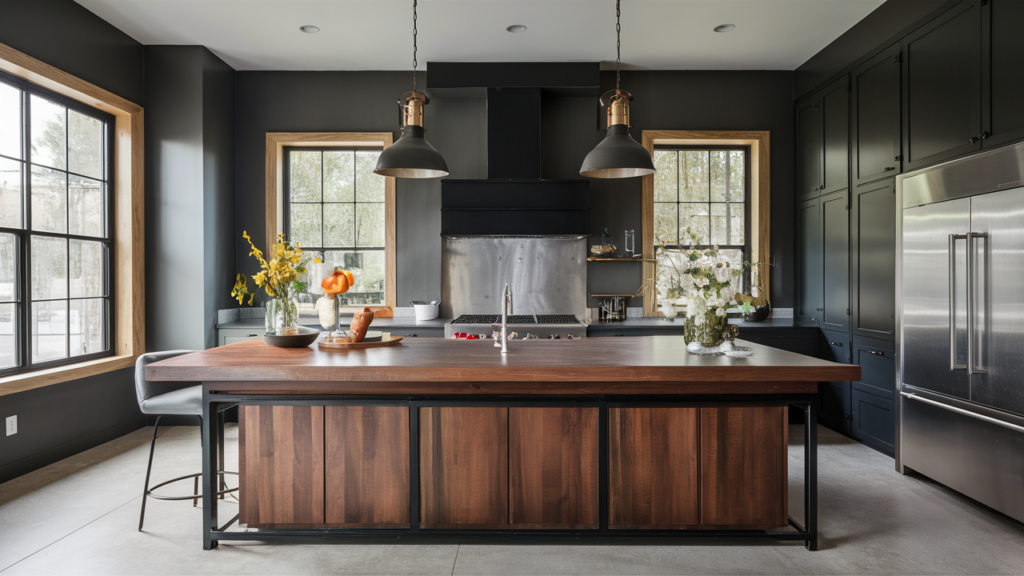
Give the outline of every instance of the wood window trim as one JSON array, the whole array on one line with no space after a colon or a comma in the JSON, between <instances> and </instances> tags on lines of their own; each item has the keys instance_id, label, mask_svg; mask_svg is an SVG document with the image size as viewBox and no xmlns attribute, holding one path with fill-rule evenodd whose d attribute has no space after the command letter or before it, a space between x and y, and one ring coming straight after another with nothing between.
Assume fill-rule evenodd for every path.
<instances>
[{"instance_id":1,"label":"wood window trim","mask_svg":"<svg viewBox=\"0 0 1024 576\"><path fill-rule=\"evenodd\" d=\"M266 212L265 229L268 249L276 240L277 235L284 231L283 217L285 197L283 188L284 164L284 147L313 147L336 146L380 148L385 149L393 143L393 134L389 132L358 132L354 133L334 132L272 132L266 134ZM396 178L385 176L385 305L392 308L396 307L397 293L396 193ZM362 310L362 306L341 307L342 313Z\"/></svg>"},{"instance_id":2,"label":"wood window trim","mask_svg":"<svg viewBox=\"0 0 1024 576\"><path fill-rule=\"evenodd\" d=\"M104 373L133 366L137 357L145 352L144 229L144 111L142 107L101 88L0 43L0 70L113 115L115 119L114 176L114 315L113 356L89 361L0 378L0 396L11 394Z\"/></svg>"},{"instance_id":3,"label":"wood window trim","mask_svg":"<svg viewBox=\"0 0 1024 576\"><path fill-rule=\"evenodd\" d=\"M751 262L770 262L770 131L709 131L687 130L643 130L642 135L642 144L653 156L655 145L705 146L714 145L729 145L750 146L750 208ZM642 220L643 254L654 256L654 175L649 175L642 178ZM655 317L663 315L657 310L657 296L655 288L656 262L643 262L644 317ZM770 289L770 273L763 278L766 291Z\"/></svg>"}]
</instances>

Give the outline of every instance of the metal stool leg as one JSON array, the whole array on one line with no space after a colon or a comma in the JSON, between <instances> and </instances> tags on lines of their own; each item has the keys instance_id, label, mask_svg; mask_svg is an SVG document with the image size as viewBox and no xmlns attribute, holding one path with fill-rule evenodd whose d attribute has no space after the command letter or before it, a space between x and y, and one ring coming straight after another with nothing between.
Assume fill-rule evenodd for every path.
<instances>
[{"instance_id":1,"label":"metal stool leg","mask_svg":"<svg viewBox=\"0 0 1024 576\"><path fill-rule=\"evenodd\" d=\"M154 430L151 445L144 487L141 509L139 526L138 530L141 532L143 527L146 503L149 491L149 483L151 471L159 421L161 416L158 416L154 424Z\"/></svg>"},{"instance_id":2,"label":"metal stool leg","mask_svg":"<svg viewBox=\"0 0 1024 576\"><path fill-rule=\"evenodd\" d=\"M201 415L198 416L199 422L200 437L201 447L202 447L203 442L202 427L203 423L203 419ZM197 476L194 480L194 494L200 494L199 489L199 477ZM198 502L198 498L193 499L193 507L196 507Z\"/></svg>"}]
</instances>

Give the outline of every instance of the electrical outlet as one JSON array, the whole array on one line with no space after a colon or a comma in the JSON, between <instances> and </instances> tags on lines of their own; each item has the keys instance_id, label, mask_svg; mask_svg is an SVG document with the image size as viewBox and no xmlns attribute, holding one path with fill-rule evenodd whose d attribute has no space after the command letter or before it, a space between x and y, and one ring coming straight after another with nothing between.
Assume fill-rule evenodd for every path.
<instances>
[{"instance_id":1,"label":"electrical outlet","mask_svg":"<svg viewBox=\"0 0 1024 576\"><path fill-rule=\"evenodd\" d=\"M17 433L17 416L15 415L6 418L6 436L10 436Z\"/></svg>"}]
</instances>

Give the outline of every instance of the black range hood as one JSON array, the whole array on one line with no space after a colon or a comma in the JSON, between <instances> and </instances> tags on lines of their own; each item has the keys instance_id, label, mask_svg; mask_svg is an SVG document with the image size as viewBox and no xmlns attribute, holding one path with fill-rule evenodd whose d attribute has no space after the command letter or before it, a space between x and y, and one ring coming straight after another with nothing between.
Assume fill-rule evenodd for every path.
<instances>
[{"instance_id":1,"label":"black range hood","mask_svg":"<svg viewBox=\"0 0 1024 576\"><path fill-rule=\"evenodd\" d=\"M590 206L589 181L585 179L561 180L541 180L541 108L542 92L581 96L598 96L599 63L429 63L428 87L434 97L487 97L487 135L488 180L442 179L442 236L491 235L586 235L590 233L589 210Z\"/></svg>"}]
</instances>

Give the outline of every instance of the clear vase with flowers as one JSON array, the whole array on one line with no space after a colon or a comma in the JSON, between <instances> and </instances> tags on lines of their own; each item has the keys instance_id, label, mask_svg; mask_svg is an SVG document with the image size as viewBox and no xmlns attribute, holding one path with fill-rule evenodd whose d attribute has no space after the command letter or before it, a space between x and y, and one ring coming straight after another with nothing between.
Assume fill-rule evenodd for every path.
<instances>
[{"instance_id":1,"label":"clear vase with flowers","mask_svg":"<svg viewBox=\"0 0 1024 576\"><path fill-rule=\"evenodd\" d=\"M279 234L277 241L271 249L270 260L266 259L262 251L256 248L247 232L243 231L243 238L249 242L251 248L250 255L256 257L261 267L261 271L252 277L257 287L263 288L270 299L266 304L266 333L274 335L284 335L299 333L299 314L298 303L295 298L302 284L299 275L306 273L306 265L308 261L299 244L293 245L285 239L283 234ZM238 274L231 295L241 304L244 297L249 296L249 305L252 306L255 293L249 293L246 275Z\"/></svg>"}]
</instances>

